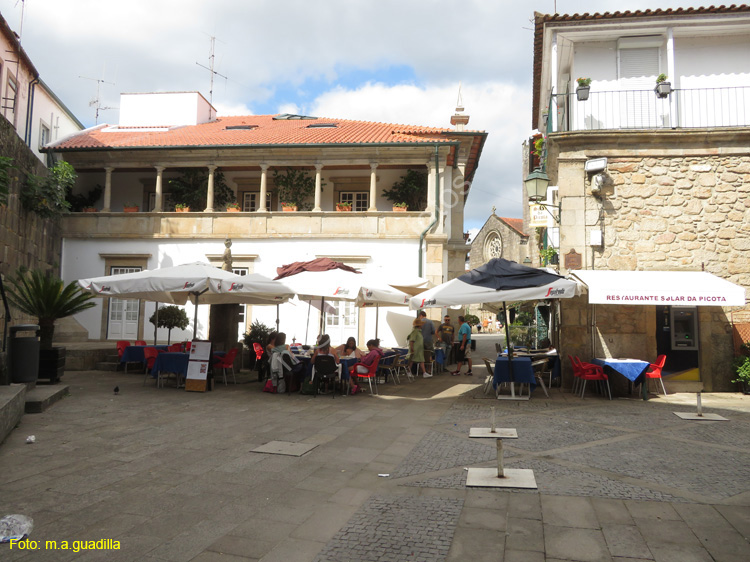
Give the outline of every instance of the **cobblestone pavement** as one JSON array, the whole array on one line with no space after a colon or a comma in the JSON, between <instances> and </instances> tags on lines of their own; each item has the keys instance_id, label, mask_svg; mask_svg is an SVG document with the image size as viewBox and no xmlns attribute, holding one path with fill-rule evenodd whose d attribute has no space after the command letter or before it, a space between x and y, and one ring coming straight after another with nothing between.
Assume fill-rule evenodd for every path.
<instances>
[{"instance_id":1,"label":"cobblestone pavement","mask_svg":"<svg viewBox=\"0 0 750 562\"><path fill-rule=\"evenodd\" d=\"M674 411L695 411L695 396L679 395L649 400L578 398L554 388L548 400L537 390L529 402L495 401L482 393L481 378L442 376L380 387L381 396L280 396L263 394L252 376L239 377L244 382L203 394L157 388L137 374L86 372L65 374L72 394L43 414L27 415L0 448L0 514L21 513L35 518L31 539L40 541L36 551L0 546L1 560L55 560L284 561L557 561L562 560L747 561L750 557L750 401L740 395L704 395L704 410L725 415L729 422L684 422ZM466 487L466 468L497 466L494 441L469 439L470 427L488 427L493 406L498 427L516 427L519 439L504 441L506 467L533 469L539 490L508 491ZM302 457L252 453L252 449L273 440L316 445ZM117 539L120 549L76 552L60 548L62 541ZM493 340L478 338L478 356L492 353ZM36 435L36 444L26 445L27 435Z\"/></svg>"}]
</instances>

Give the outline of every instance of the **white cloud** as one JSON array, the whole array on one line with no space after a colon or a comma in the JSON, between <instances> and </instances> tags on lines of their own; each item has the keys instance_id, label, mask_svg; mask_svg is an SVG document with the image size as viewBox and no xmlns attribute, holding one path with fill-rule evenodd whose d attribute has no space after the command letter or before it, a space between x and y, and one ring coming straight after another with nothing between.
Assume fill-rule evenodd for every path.
<instances>
[{"instance_id":1,"label":"white cloud","mask_svg":"<svg viewBox=\"0 0 750 562\"><path fill-rule=\"evenodd\" d=\"M499 82L463 83L462 94L465 112L472 117L467 128L489 132L466 206L465 215L465 226L481 226L491 214L493 204L500 216L521 217L521 144L528 135L528 116L530 112L530 100L519 87ZM359 88L350 90L339 87L323 94L316 99L310 108L303 108L304 113L320 116L450 128L450 117L455 111L458 89L458 84L447 86L430 86L367 84Z\"/></svg>"},{"instance_id":2,"label":"white cloud","mask_svg":"<svg viewBox=\"0 0 750 562\"><path fill-rule=\"evenodd\" d=\"M216 109L218 116L237 116L252 115L253 113L246 104L242 103L238 103L233 105L226 104L219 102L213 104Z\"/></svg>"}]
</instances>

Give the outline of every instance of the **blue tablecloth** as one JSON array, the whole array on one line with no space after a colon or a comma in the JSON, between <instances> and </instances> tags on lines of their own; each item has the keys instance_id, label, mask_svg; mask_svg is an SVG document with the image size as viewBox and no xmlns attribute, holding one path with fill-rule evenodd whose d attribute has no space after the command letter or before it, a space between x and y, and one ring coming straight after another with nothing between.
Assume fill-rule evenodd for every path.
<instances>
[{"instance_id":1,"label":"blue tablecloth","mask_svg":"<svg viewBox=\"0 0 750 562\"><path fill-rule=\"evenodd\" d=\"M512 382L517 383L530 384L532 392L536 385L536 380L531 359L526 357L513 358L513 377L511 380L508 357L501 357L496 358L493 381L493 387L497 388L498 384Z\"/></svg>"},{"instance_id":2,"label":"blue tablecloth","mask_svg":"<svg viewBox=\"0 0 750 562\"><path fill-rule=\"evenodd\" d=\"M144 349L147 347L153 347L159 350L167 351L168 347L167 345L143 346L126 346L120 359L120 363L138 362L143 363L144 361Z\"/></svg>"},{"instance_id":3,"label":"blue tablecloth","mask_svg":"<svg viewBox=\"0 0 750 562\"><path fill-rule=\"evenodd\" d=\"M151 373L155 377L158 372L162 372L175 373L185 378L187 374L190 353L172 352L163 352L156 357Z\"/></svg>"},{"instance_id":4,"label":"blue tablecloth","mask_svg":"<svg viewBox=\"0 0 750 562\"><path fill-rule=\"evenodd\" d=\"M651 364L645 361L629 359L625 360L612 358L613 359L595 358L590 362L603 367L608 367L622 375L630 381L636 383L641 376Z\"/></svg>"}]
</instances>

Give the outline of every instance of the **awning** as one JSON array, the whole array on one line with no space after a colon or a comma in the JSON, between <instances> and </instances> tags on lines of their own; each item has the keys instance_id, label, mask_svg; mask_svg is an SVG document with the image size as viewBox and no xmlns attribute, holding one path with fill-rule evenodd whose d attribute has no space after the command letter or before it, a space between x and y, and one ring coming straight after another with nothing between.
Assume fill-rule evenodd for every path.
<instances>
[{"instance_id":1,"label":"awning","mask_svg":"<svg viewBox=\"0 0 750 562\"><path fill-rule=\"evenodd\" d=\"M578 270L571 272L571 276L579 280L587 286L589 303L595 304L646 305L701 306L744 306L746 301L745 288L706 272L676 271L618 271L596 270Z\"/></svg>"}]
</instances>

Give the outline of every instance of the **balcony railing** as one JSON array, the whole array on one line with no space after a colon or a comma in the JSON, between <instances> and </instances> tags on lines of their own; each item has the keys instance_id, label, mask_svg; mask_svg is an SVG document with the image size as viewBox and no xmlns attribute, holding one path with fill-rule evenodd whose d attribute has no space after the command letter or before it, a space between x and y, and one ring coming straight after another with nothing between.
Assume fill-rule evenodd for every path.
<instances>
[{"instance_id":1,"label":"balcony railing","mask_svg":"<svg viewBox=\"0 0 750 562\"><path fill-rule=\"evenodd\" d=\"M661 98L652 90L591 91L588 100L578 101L576 92L569 94L552 94L550 101L550 116L552 120L548 125L548 132L596 130L739 127L750 126L750 87L731 87L725 88L690 89L673 89L668 96Z\"/></svg>"}]
</instances>

